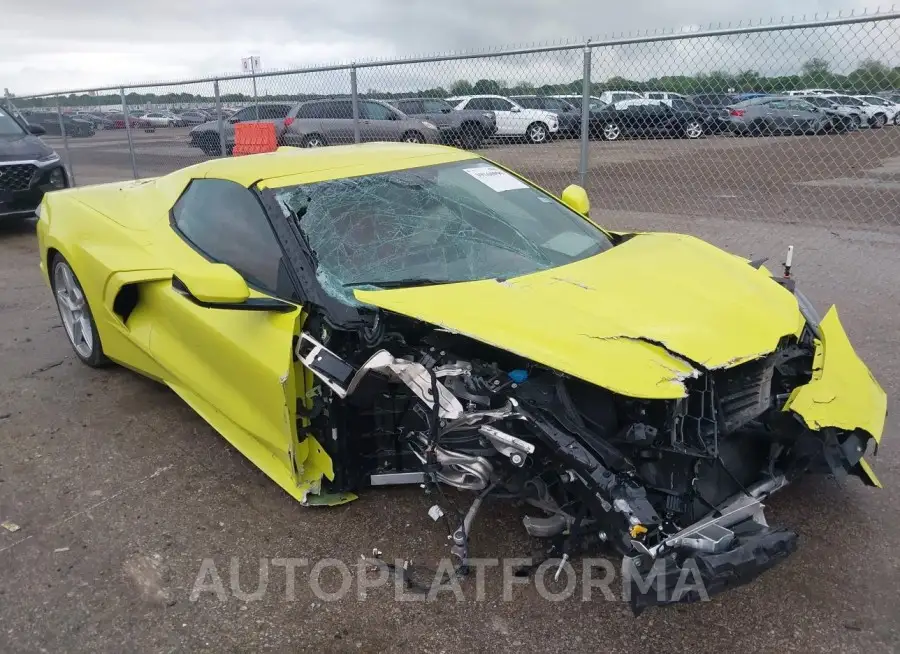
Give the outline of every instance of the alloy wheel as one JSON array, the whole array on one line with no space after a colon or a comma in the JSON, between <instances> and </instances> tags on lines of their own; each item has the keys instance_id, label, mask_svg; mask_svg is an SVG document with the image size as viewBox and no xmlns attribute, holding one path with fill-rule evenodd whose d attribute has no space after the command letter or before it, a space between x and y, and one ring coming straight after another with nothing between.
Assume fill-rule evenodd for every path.
<instances>
[{"instance_id":1,"label":"alloy wheel","mask_svg":"<svg viewBox=\"0 0 900 654\"><path fill-rule=\"evenodd\" d=\"M88 310L84 293L68 264L59 260L54 267L54 287L56 299L62 321L67 335L73 347L80 356L85 359L90 358L94 349L94 343L92 319Z\"/></svg>"}]
</instances>

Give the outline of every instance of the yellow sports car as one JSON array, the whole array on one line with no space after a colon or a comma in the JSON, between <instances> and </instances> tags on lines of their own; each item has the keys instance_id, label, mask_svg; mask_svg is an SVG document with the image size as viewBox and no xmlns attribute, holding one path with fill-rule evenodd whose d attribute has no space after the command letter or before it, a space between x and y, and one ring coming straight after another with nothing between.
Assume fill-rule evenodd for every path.
<instances>
[{"instance_id":1,"label":"yellow sports car","mask_svg":"<svg viewBox=\"0 0 900 654\"><path fill-rule=\"evenodd\" d=\"M60 191L45 196L39 214L40 263L78 359L93 367L113 361L166 384L286 492L305 504L336 504L367 487L395 484L445 485L472 492L472 507L452 525L452 551L465 571L468 537L482 502L491 495L528 505L523 527L562 560L609 544L623 555L634 608L698 599L703 593L678 586L690 567L706 595L746 582L796 549L796 533L767 525L761 502L802 473L854 474L870 485L880 485L863 455L878 447L886 414L886 395L855 353L833 307L821 319L790 277L680 234L609 232L592 221L586 191L572 185L558 198L480 156L448 147L377 143L310 150L283 148L273 153L208 161L158 178Z\"/></svg>"}]
</instances>

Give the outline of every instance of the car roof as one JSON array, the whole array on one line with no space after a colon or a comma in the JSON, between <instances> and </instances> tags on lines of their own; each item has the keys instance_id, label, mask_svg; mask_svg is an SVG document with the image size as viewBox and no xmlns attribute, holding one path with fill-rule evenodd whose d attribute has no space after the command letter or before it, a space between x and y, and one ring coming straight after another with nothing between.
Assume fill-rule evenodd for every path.
<instances>
[{"instance_id":1,"label":"car roof","mask_svg":"<svg viewBox=\"0 0 900 654\"><path fill-rule=\"evenodd\" d=\"M312 149L288 147L281 147L275 152L237 157L212 159L157 178L156 183L168 194L170 185L176 198L191 179L209 178L230 180L249 188L257 183L266 188L276 188L305 183L380 173L459 161L480 159L478 155L455 148L437 145L412 144L395 142L374 142Z\"/></svg>"}]
</instances>

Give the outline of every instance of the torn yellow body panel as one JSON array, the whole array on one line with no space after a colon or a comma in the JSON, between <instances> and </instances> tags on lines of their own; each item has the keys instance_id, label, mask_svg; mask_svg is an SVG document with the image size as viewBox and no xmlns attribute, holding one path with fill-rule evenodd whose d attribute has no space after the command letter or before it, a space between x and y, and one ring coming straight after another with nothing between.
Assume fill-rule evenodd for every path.
<instances>
[{"instance_id":1,"label":"torn yellow body panel","mask_svg":"<svg viewBox=\"0 0 900 654\"><path fill-rule=\"evenodd\" d=\"M675 399L687 394L683 381L705 369L733 366L772 353L783 336L800 333L804 322L793 294L738 258L693 237L674 234L642 233L604 253L567 265L506 280L487 280L401 289L354 292L359 301L455 331L626 396L649 399Z\"/></svg>"},{"instance_id":2,"label":"torn yellow body panel","mask_svg":"<svg viewBox=\"0 0 900 654\"><path fill-rule=\"evenodd\" d=\"M785 410L792 411L801 417L809 428L816 429L831 427L849 431L858 429L864 431L880 442L886 418L887 406L887 396L866 365L856 354L840 321L836 307L832 307L820 323L821 340L817 344L813 367L813 378L810 383L795 389L785 406Z\"/></svg>"}]
</instances>

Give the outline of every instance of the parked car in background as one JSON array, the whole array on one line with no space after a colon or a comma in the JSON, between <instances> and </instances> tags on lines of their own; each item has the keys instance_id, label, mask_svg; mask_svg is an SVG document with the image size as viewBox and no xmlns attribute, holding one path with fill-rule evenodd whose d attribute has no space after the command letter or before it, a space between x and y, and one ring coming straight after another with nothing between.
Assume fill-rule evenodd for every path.
<instances>
[{"instance_id":1,"label":"parked car in background","mask_svg":"<svg viewBox=\"0 0 900 654\"><path fill-rule=\"evenodd\" d=\"M509 98L525 109L535 109L548 111L557 115L560 135L570 137L579 135L581 130L581 108L566 100L549 96L529 95L510 96Z\"/></svg>"},{"instance_id":2,"label":"parked car in background","mask_svg":"<svg viewBox=\"0 0 900 654\"><path fill-rule=\"evenodd\" d=\"M792 96L767 96L736 103L729 108L732 132L741 135L753 135L760 136L782 134L818 134L830 130L832 125L830 117L803 100Z\"/></svg>"},{"instance_id":3,"label":"parked car in background","mask_svg":"<svg viewBox=\"0 0 900 654\"><path fill-rule=\"evenodd\" d=\"M496 136L524 138L534 144L547 142L559 129L559 119L555 113L536 109L526 109L508 98L497 95L474 95L472 96L459 96L447 98L448 102L459 110L491 111L495 114L497 127Z\"/></svg>"},{"instance_id":4,"label":"parked car in background","mask_svg":"<svg viewBox=\"0 0 900 654\"><path fill-rule=\"evenodd\" d=\"M107 129L111 129L111 121L101 114L93 112L81 111L77 111L69 114L70 117L88 121L92 124L95 130Z\"/></svg>"},{"instance_id":5,"label":"parked car in background","mask_svg":"<svg viewBox=\"0 0 900 654\"><path fill-rule=\"evenodd\" d=\"M55 135L62 135L62 128L60 124L60 116L57 112L37 111L23 111L22 116L30 125L38 125L44 129L46 134ZM62 114L62 121L65 131L66 136L77 137L86 137L93 136L96 130L91 122L79 118L75 118Z\"/></svg>"},{"instance_id":6,"label":"parked car in background","mask_svg":"<svg viewBox=\"0 0 900 654\"><path fill-rule=\"evenodd\" d=\"M819 95L824 94L833 95L840 94L840 92L832 89L820 88L814 88L810 89L804 89L787 91L784 95L800 95L804 96L809 95Z\"/></svg>"},{"instance_id":7,"label":"parked car in background","mask_svg":"<svg viewBox=\"0 0 900 654\"><path fill-rule=\"evenodd\" d=\"M111 129L125 129L126 125L126 118L122 113L112 112L106 115L106 117L112 124ZM139 118L129 115L127 119L128 121L128 125L132 128L145 128L149 127L149 124Z\"/></svg>"},{"instance_id":8,"label":"parked car in background","mask_svg":"<svg viewBox=\"0 0 900 654\"><path fill-rule=\"evenodd\" d=\"M551 97L563 99L579 108L582 106L583 96L579 94L564 94L560 95L552 95ZM596 110L601 108L607 104L607 103L600 99L599 97L591 95L589 98L589 106L591 110Z\"/></svg>"},{"instance_id":9,"label":"parked car in background","mask_svg":"<svg viewBox=\"0 0 900 654\"><path fill-rule=\"evenodd\" d=\"M276 133L279 137L284 128L284 120L292 110L294 104L282 102L278 103L263 103L246 107L236 112L223 122L223 126L226 148L226 154L230 154L234 145L234 125L243 122L272 122L276 127ZM218 119L212 119L191 129L189 136L189 145L200 149L206 154L210 156L221 154L221 150L218 129Z\"/></svg>"},{"instance_id":10,"label":"parked car in background","mask_svg":"<svg viewBox=\"0 0 900 654\"><path fill-rule=\"evenodd\" d=\"M881 111L884 113L884 122L881 126L890 123L896 125L898 124L898 114L900 114L900 105L880 96L872 95L860 95L855 97L862 101L866 107L874 107L875 116L880 120Z\"/></svg>"},{"instance_id":11,"label":"parked car in background","mask_svg":"<svg viewBox=\"0 0 900 654\"><path fill-rule=\"evenodd\" d=\"M873 128L882 128L888 121L888 116L885 108L865 102L858 97L844 94L836 94L834 95L822 94L826 97L836 103L846 107L852 107L859 110L863 119L863 126Z\"/></svg>"},{"instance_id":12,"label":"parked car in background","mask_svg":"<svg viewBox=\"0 0 900 654\"><path fill-rule=\"evenodd\" d=\"M665 101L640 98L615 102L596 112L599 123L599 135L603 140L614 141L626 136L647 138L658 137L676 137L698 139L708 131L706 120L708 115L693 107L675 108Z\"/></svg>"},{"instance_id":13,"label":"parked car in background","mask_svg":"<svg viewBox=\"0 0 900 654\"><path fill-rule=\"evenodd\" d=\"M26 124L22 119L15 117L0 106L0 221L25 218L33 215L46 192L68 187L70 183L66 170L58 155L38 137L45 133L44 127L36 124Z\"/></svg>"},{"instance_id":14,"label":"parked car in background","mask_svg":"<svg viewBox=\"0 0 900 654\"><path fill-rule=\"evenodd\" d=\"M677 93L657 91L651 91L649 92L645 92L641 95L646 99L665 100L671 100L677 98L681 99L685 99L687 97L685 95Z\"/></svg>"},{"instance_id":15,"label":"parked car in background","mask_svg":"<svg viewBox=\"0 0 900 654\"><path fill-rule=\"evenodd\" d=\"M284 121L284 130L278 141L287 146L311 148L340 144L354 143L355 139L352 101L348 98L336 98L302 102L291 109ZM400 141L412 143L439 143L443 140L440 131L434 122L408 116L386 102L362 98L358 103L358 117L359 137L361 142L388 141Z\"/></svg>"},{"instance_id":16,"label":"parked car in background","mask_svg":"<svg viewBox=\"0 0 900 654\"><path fill-rule=\"evenodd\" d=\"M465 149L471 150L480 147L484 140L493 136L496 131L496 117L492 111L465 110L457 110L446 100L439 98L406 98L388 102L393 106L411 118L428 121L437 126L442 142L450 144L458 143Z\"/></svg>"},{"instance_id":17,"label":"parked car in background","mask_svg":"<svg viewBox=\"0 0 900 654\"><path fill-rule=\"evenodd\" d=\"M800 99L821 110L832 117L833 126L836 131L852 131L860 128L863 122L862 113L858 107L840 105L823 95L809 95L807 96L792 96L798 99Z\"/></svg>"},{"instance_id":18,"label":"parked car in background","mask_svg":"<svg viewBox=\"0 0 900 654\"><path fill-rule=\"evenodd\" d=\"M610 104L626 100L644 99L641 93L633 91L605 91L600 94L599 99L606 104Z\"/></svg>"},{"instance_id":19,"label":"parked car in background","mask_svg":"<svg viewBox=\"0 0 900 654\"><path fill-rule=\"evenodd\" d=\"M708 93L689 96L685 99L692 103L702 111L706 112L711 118L710 126L714 133L726 132L730 131L730 124L731 124L728 107L738 101L734 94L726 93Z\"/></svg>"},{"instance_id":20,"label":"parked car in background","mask_svg":"<svg viewBox=\"0 0 900 654\"><path fill-rule=\"evenodd\" d=\"M178 116L169 112L148 112L136 117L140 120L146 123L151 127L170 127L183 126L184 124Z\"/></svg>"},{"instance_id":21,"label":"parked car in background","mask_svg":"<svg viewBox=\"0 0 900 654\"><path fill-rule=\"evenodd\" d=\"M184 111L177 115L183 126L193 126L205 123L215 119L215 116L211 116L204 112L197 110L190 110Z\"/></svg>"}]
</instances>

